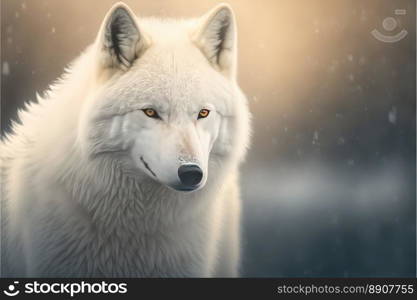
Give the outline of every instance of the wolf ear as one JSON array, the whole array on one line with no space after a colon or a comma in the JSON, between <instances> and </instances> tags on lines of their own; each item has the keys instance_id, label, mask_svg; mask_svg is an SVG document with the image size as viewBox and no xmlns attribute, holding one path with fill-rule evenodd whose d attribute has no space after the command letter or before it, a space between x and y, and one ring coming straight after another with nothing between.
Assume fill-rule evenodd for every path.
<instances>
[{"instance_id":1,"label":"wolf ear","mask_svg":"<svg viewBox=\"0 0 417 300\"><path fill-rule=\"evenodd\" d=\"M140 31L136 21L135 16L128 6L121 2L119 2L112 7L107 14L102 24L98 37L98 43L103 55L103 63L105 67L117 67L125 70L129 68L133 63L143 52L147 48L148 42L146 37Z\"/></svg>"},{"instance_id":2,"label":"wolf ear","mask_svg":"<svg viewBox=\"0 0 417 300\"><path fill-rule=\"evenodd\" d=\"M236 72L237 50L237 40L236 27L234 15L232 8L227 4L220 4L213 9L201 18L198 30L194 34L193 38L198 47L200 48L211 64L217 67L222 71L234 76Z\"/></svg>"}]
</instances>

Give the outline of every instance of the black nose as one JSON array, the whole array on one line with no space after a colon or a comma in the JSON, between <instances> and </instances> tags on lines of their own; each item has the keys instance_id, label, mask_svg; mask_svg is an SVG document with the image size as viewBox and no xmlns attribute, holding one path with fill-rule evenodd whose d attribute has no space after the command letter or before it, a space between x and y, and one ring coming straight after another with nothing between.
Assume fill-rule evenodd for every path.
<instances>
[{"instance_id":1,"label":"black nose","mask_svg":"<svg viewBox=\"0 0 417 300\"><path fill-rule=\"evenodd\" d=\"M200 183L202 179L203 175L203 173L199 166L194 164L186 164L188 165L183 165L179 167L178 171L178 175L183 185L189 187L194 187Z\"/></svg>"}]
</instances>

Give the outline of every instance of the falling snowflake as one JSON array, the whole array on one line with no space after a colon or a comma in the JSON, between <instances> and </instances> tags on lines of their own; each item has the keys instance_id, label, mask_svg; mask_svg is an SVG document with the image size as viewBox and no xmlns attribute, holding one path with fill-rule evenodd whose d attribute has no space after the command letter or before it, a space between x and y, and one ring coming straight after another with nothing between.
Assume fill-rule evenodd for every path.
<instances>
[{"instance_id":1,"label":"falling snowflake","mask_svg":"<svg viewBox=\"0 0 417 300\"><path fill-rule=\"evenodd\" d=\"M312 144L318 144L319 135L318 131L314 131Z\"/></svg>"},{"instance_id":2,"label":"falling snowflake","mask_svg":"<svg viewBox=\"0 0 417 300\"><path fill-rule=\"evenodd\" d=\"M397 116L397 110L395 106L394 105L390 111L389 111L388 115L388 119L390 123L395 124L396 124Z\"/></svg>"},{"instance_id":3,"label":"falling snowflake","mask_svg":"<svg viewBox=\"0 0 417 300\"><path fill-rule=\"evenodd\" d=\"M345 138L343 137L339 137L337 141L337 144L340 145L344 145L345 143Z\"/></svg>"},{"instance_id":4,"label":"falling snowflake","mask_svg":"<svg viewBox=\"0 0 417 300\"><path fill-rule=\"evenodd\" d=\"M6 60L4 63L3 61L2 71L2 75L7 76L10 74L10 69L9 64Z\"/></svg>"}]
</instances>

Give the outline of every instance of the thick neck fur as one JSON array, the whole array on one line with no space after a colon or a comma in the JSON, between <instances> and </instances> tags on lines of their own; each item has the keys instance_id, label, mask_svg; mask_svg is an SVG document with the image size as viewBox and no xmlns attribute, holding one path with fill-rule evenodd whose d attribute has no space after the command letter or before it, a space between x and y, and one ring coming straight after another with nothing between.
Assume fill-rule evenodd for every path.
<instances>
[{"instance_id":1,"label":"thick neck fur","mask_svg":"<svg viewBox=\"0 0 417 300\"><path fill-rule=\"evenodd\" d=\"M119 230L134 230L136 234L141 233L149 233L160 230L165 227L184 224L194 218L200 216L199 211L205 208L204 197L200 197L204 190L191 193L187 193L175 191L148 177L141 178L125 173L117 162L102 157L86 163L84 159L84 166L65 175L69 177L61 181L67 183L66 189L71 193L73 199L79 201L79 205L84 209L92 223L93 228L110 232ZM197 211L194 206L201 206Z\"/></svg>"},{"instance_id":2,"label":"thick neck fur","mask_svg":"<svg viewBox=\"0 0 417 300\"><path fill-rule=\"evenodd\" d=\"M94 257L94 263L80 268L85 268L84 273L93 276L144 276L148 277L157 276L201 276L201 266L207 254L203 244L208 242L207 238L210 234L207 220L214 221L215 205L223 199L214 198L208 191L217 192L223 187L219 183L221 176L207 182L206 186L219 185L190 193L178 192L168 188L150 178L140 181L132 175L124 173L117 163L109 161L105 157L87 161L79 158L78 154L74 153L70 160L79 160L75 168L66 170L66 174L59 174L68 178L57 177L58 182L65 183L64 189L71 194L71 205L84 215L83 225L75 224L79 229L71 232L78 232L76 236L66 238L62 243L71 247L67 252L72 256ZM72 239L77 246L70 243ZM70 276L78 276L77 272ZM170 253L164 253L168 248ZM68 267L65 272L72 268Z\"/></svg>"}]
</instances>

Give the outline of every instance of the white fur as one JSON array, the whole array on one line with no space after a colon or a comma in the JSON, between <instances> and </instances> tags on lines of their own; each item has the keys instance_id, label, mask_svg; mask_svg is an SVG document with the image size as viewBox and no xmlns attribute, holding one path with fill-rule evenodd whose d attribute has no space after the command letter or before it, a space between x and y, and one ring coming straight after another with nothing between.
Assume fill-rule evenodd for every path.
<instances>
[{"instance_id":1,"label":"white fur","mask_svg":"<svg viewBox=\"0 0 417 300\"><path fill-rule=\"evenodd\" d=\"M13 133L5 137L1 144L2 195L2 276L26 277L201 277L238 275L240 222L239 178L238 167L245 154L249 139L249 114L245 98L236 82L236 35L233 13L228 5L220 5L203 17L193 20L167 20L136 18L125 4L118 3L109 11L95 41L71 66L63 77L36 103L30 103L18 114L22 124L13 124ZM184 192L173 189L178 183L177 168L184 163L197 163L203 169L204 179L196 191ZM163 120L150 119L140 110L149 106L156 108ZM118 58L109 38L111 27L123 56ZM215 32L223 20L223 48L218 48ZM211 109L208 118L197 120L198 111L203 108ZM139 157L143 157L156 176L151 174ZM109 26L119 16L116 27Z\"/></svg>"}]
</instances>

